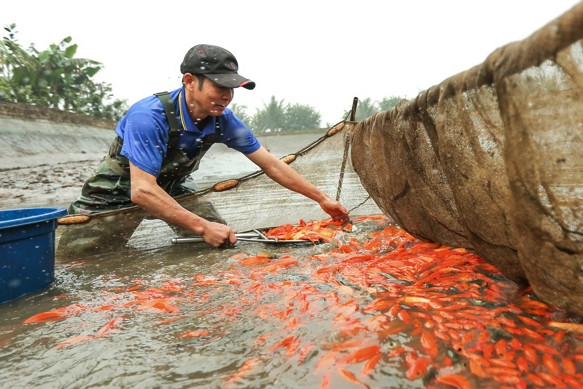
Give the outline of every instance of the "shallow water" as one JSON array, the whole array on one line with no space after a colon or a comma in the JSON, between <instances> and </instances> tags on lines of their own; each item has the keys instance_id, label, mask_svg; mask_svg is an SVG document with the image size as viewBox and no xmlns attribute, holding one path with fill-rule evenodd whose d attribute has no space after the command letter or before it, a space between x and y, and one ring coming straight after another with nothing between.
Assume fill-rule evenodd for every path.
<instances>
[{"instance_id":1,"label":"shallow water","mask_svg":"<svg viewBox=\"0 0 583 389\"><path fill-rule=\"evenodd\" d=\"M192 175L198 185L202 188L213 184L220 180L243 176L243 175L257 171L257 167L243 155L220 144L215 144L209 151L202 160L198 171ZM298 134L289 134L282 136L258 136L259 142L274 155L279 158L298 151L299 150L325 134L325 130L321 132L313 132Z\"/></svg>"},{"instance_id":2,"label":"shallow water","mask_svg":"<svg viewBox=\"0 0 583 389\"><path fill-rule=\"evenodd\" d=\"M391 225L386 217L370 216L357 218L351 231L317 228L318 220L296 228L311 231L335 231L334 237L321 244L296 246L241 242L227 249L212 249L203 244L181 244L152 250L130 251L56 264L56 282L47 290L0 306L0 382L2 387L83 388L97 387L234 388L362 387L395 388L502 387L503 382L515 387L581 387L583 380L583 330L561 310L540 302L529 289L512 283L478 257L464 250L419 241Z\"/></svg>"},{"instance_id":3,"label":"shallow water","mask_svg":"<svg viewBox=\"0 0 583 389\"><path fill-rule=\"evenodd\" d=\"M355 219L353 230L340 232L327 243L306 246L272 245L242 242L225 249L213 249L203 244L168 245L68 261L57 261L54 284L46 290L0 306L0 387L85 388L153 387L176 388L272 388L363 387L396 388L501 387L505 383L515 387L583 387L583 329L562 310L540 302L531 291L508 280L486 263L464 250L423 243L390 226L389 219L374 216ZM232 166L244 167L227 159L207 160L217 171L217 177L199 177L199 183L232 177Z\"/></svg>"},{"instance_id":4,"label":"shallow water","mask_svg":"<svg viewBox=\"0 0 583 389\"><path fill-rule=\"evenodd\" d=\"M110 255L56 265L56 282L48 290L0 306L0 359L3 367L0 373L0 382L11 387L151 387L229 387L229 377L237 372L245 361L255 357L261 358L259 369L254 367L255 372L231 383L234 387L292 387L317 385L321 374L313 374L313 362L299 363L297 355L286 357L277 353L263 355L264 344L256 340L267 334L274 339L286 338L290 330L281 319L270 318L267 311L284 312L290 304L290 295L280 295L280 291L299 293L307 284L326 294L335 290L333 286L312 279L307 270L294 265L279 272L253 274L252 269L238 265L235 255L255 256L262 250L268 250L280 260L292 256L302 262L309 261L310 256L328 251L331 245L289 246L239 242L235 247L219 250L209 248L202 244L178 245L155 250ZM328 332L335 315L322 311L312 324L302 326L301 333L305 340L333 342L335 334ZM66 317L56 321L22 324L26 319L38 313L67 307ZM87 339L77 337L95 336L112 320L111 332L104 336ZM148 305L154 299L165 299L156 307ZM313 350L307 360L322 352Z\"/></svg>"}]
</instances>

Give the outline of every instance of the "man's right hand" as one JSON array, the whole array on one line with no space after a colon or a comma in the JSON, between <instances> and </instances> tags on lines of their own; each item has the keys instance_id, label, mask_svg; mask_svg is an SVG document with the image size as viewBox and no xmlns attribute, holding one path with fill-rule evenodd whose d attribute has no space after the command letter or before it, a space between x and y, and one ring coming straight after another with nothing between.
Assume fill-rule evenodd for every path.
<instances>
[{"instance_id":1,"label":"man's right hand","mask_svg":"<svg viewBox=\"0 0 583 389\"><path fill-rule=\"evenodd\" d=\"M197 235L201 236L203 240L214 247L218 247L225 244L234 244L237 240L235 233L231 228L223 224L208 221L182 207L166 192L158 185L156 177L142 170L130 162L131 192L131 200L155 217L160 219L170 224L190 230Z\"/></svg>"},{"instance_id":2,"label":"man's right hand","mask_svg":"<svg viewBox=\"0 0 583 389\"><path fill-rule=\"evenodd\" d=\"M203 240L214 247L219 247L225 245L231 244L235 244L237 240L235 233L229 226L222 224L209 221L205 226L203 231L201 235Z\"/></svg>"}]
</instances>

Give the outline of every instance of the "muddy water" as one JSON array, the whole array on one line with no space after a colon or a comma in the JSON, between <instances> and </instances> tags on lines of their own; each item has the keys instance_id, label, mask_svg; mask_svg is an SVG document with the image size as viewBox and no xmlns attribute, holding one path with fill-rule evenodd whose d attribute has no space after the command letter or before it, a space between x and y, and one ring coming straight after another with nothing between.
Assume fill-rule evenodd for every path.
<instances>
[{"instance_id":1,"label":"muddy water","mask_svg":"<svg viewBox=\"0 0 583 389\"><path fill-rule=\"evenodd\" d=\"M323 309L328 303L324 296L335 290L334 286L314 280L310 277L312 255L327 253L333 247L327 244L308 246L279 246L240 242L235 247L221 250L210 249L203 244L173 246L155 250L126 253L56 264L56 282L46 291L0 306L0 386L56 388L121 387L210 388L233 387L318 387L323 373L314 371L316 362L327 350L305 349L306 356L284 350L269 351L274 344L288 337L293 325L298 327L305 344L334 343L345 339L330 330L336 313ZM289 311L294 294L299 294L307 287L313 288L314 304L321 305L320 314L309 323L294 323ZM254 268L238 265L240 257L264 254L267 249L277 262L292 257L307 266L291 266L272 273L253 273ZM31 315L59 309L64 315L57 320L23 324ZM253 365L249 373L237 375L246 362ZM388 367L387 378L393 375Z\"/></svg>"},{"instance_id":2,"label":"muddy water","mask_svg":"<svg viewBox=\"0 0 583 389\"><path fill-rule=\"evenodd\" d=\"M419 241L391 225L388 219L371 217L357 218L351 231L340 231L328 242L315 245L293 246L241 243L226 249L211 249L203 244L181 245L106 255L56 264L56 282L48 290L0 306L0 388L106 388L135 387L158 388L419 388L426 387L439 388L580 388L583 380L583 327L559 309L540 302L529 289L509 281L487 263L468 251ZM305 227L314 231L315 222Z\"/></svg>"},{"instance_id":3,"label":"muddy water","mask_svg":"<svg viewBox=\"0 0 583 389\"><path fill-rule=\"evenodd\" d=\"M274 338L286 337L287 331L280 320L273 321L256 311L262 307L285 311L288 297L277 294L277 284L296 283L299 289L306 281L328 293L330 285L314 282L305 272L294 270L271 274L261 282L242 272L234 257L262 254L265 249L278 260L292 256L301 261L330 249L328 245L294 246L239 243L234 247L220 250L212 249L203 244L176 245L144 250L135 250L66 262L57 261L54 284L46 290L0 306L0 387L86 388L91 387L163 387L168 388L213 387L297 387L298 382L307 387L318 385L322 374L313 374L314 363L301 363L296 358L283 355L262 355L255 350L265 345L257 339L273 334ZM202 188L221 180L253 172L257 168L240 154L217 145L208 153L194 177ZM261 138L262 144L279 157L300 149L322 134ZM325 315L305 327L306 337L333 342L334 335L327 331L334 316ZM65 196L52 196L46 201L39 197L19 203L17 207L38 206L67 206L74 192L69 185ZM32 315L55 310L64 314L59 319L23 324ZM255 373L239 378L233 377L247 361L261 355L260 366L254 366ZM258 288L272 288L276 293L260 299L251 292L246 297L241 288ZM315 350L303 358L309 360L319 353ZM147 305L158 299L158 306Z\"/></svg>"},{"instance_id":4,"label":"muddy water","mask_svg":"<svg viewBox=\"0 0 583 389\"><path fill-rule=\"evenodd\" d=\"M474 255L462 249L445 248L415 240L398 229L390 229L389 219L367 218L356 219L352 232L341 232L329 242L315 245L295 246L242 243L226 249L212 249L203 244L166 245L56 263L54 284L46 290L0 306L0 388L117 388L124 387L167 388L342 388L503 387L583 387L583 327L561 310L540 302L528 288L514 284ZM239 159L216 155L196 178L202 186L233 175L233 166L238 166L242 174L256 170ZM300 138L301 145L291 146L289 138L283 142L283 152L278 152L277 139L263 141L277 156L302 148L305 138Z\"/></svg>"}]
</instances>

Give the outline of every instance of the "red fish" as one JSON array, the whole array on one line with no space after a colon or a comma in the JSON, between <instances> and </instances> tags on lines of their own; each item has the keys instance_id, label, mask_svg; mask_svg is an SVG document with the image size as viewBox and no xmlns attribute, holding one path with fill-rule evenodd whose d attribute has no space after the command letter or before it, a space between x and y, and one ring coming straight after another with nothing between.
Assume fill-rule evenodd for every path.
<instances>
[{"instance_id":1,"label":"red fish","mask_svg":"<svg viewBox=\"0 0 583 389\"><path fill-rule=\"evenodd\" d=\"M205 329L199 329L201 330L196 330L183 333L179 336L184 337L204 337L208 335L209 333L209 331Z\"/></svg>"},{"instance_id":2,"label":"red fish","mask_svg":"<svg viewBox=\"0 0 583 389\"><path fill-rule=\"evenodd\" d=\"M427 372L430 362L429 358L423 357L418 357L415 352L409 352L406 357L407 367L406 377L410 380L414 380L424 376Z\"/></svg>"},{"instance_id":3,"label":"red fish","mask_svg":"<svg viewBox=\"0 0 583 389\"><path fill-rule=\"evenodd\" d=\"M24 321L24 324L39 322L54 321L63 319L68 316L67 315L54 311L50 311L46 312L43 312L32 316Z\"/></svg>"},{"instance_id":4,"label":"red fish","mask_svg":"<svg viewBox=\"0 0 583 389\"><path fill-rule=\"evenodd\" d=\"M421 336L420 338L421 344L424 350L427 354L428 355L433 358L437 357L439 353L439 349L437 343L435 339L429 332L425 330L421 332Z\"/></svg>"},{"instance_id":5,"label":"red fish","mask_svg":"<svg viewBox=\"0 0 583 389\"><path fill-rule=\"evenodd\" d=\"M144 301L139 302L139 309L146 309L151 308L161 310L170 313L176 313L180 311L178 307L170 303L167 298L160 298L156 299L152 299Z\"/></svg>"},{"instance_id":6,"label":"red fish","mask_svg":"<svg viewBox=\"0 0 583 389\"><path fill-rule=\"evenodd\" d=\"M473 389L473 386L468 379L458 374L446 374L436 377L435 380L437 383L454 387L458 389Z\"/></svg>"},{"instance_id":7,"label":"red fish","mask_svg":"<svg viewBox=\"0 0 583 389\"><path fill-rule=\"evenodd\" d=\"M239 264L245 266L251 266L263 264L267 263L271 261L268 257L262 256L250 256L252 257L247 257L242 259L238 261Z\"/></svg>"},{"instance_id":8,"label":"red fish","mask_svg":"<svg viewBox=\"0 0 583 389\"><path fill-rule=\"evenodd\" d=\"M370 345L372 346L367 346L356 350L350 353L337 362L340 363L346 363L353 364L362 362L368 360L377 354L380 350L380 346L376 345Z\"/></svg>"},{"instance_id":9,"label":"red fish","mask_svg":"<svg viewBox=\"0 0 583 389\"><path fill-rule=\"evenodd\" d=\"M368 386L359 381L353 373L347 370L340 368L338 370L339 372L344 378L353 383L368 389Z\"/></svg>"},{"instance_id":10,"label":"red fish","mask_svg":"<svg viewBox=\"0 0 583 389\"><path fill-rule=\"evenodd\" d=\"M105 336L111 333L114 329L124 318L125 317L122 316L115 318L106 324L99 330L97 332L95 336L100 337Z\"/></svg>"}]
</instances>

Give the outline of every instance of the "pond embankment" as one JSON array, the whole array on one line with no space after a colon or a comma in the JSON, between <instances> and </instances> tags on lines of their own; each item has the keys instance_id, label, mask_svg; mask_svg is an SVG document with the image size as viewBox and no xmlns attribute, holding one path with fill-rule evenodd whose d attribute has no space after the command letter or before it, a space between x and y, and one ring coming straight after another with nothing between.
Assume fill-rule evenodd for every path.
<instances>
[{"instance_id":1,"label":"pond embankment","mask_svg":"<svg viewBox=\"0 0 583 389\"><path fill-rule=\"evenodd\" d=\"M13 208L33 206L63 206L69 203L78 193L85 179L90 175L108 148L113 136L114 122L30 105L0 102L0 208Z\"/></svg>"}]
</instances>

